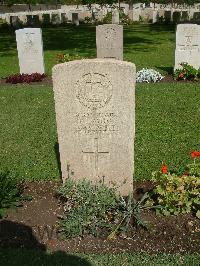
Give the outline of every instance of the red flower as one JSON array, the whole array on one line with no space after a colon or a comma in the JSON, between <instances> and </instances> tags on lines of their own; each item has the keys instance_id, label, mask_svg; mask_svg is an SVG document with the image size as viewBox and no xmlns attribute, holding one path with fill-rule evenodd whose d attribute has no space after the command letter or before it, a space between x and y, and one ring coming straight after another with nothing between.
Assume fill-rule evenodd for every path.
<instances>
[{"instance_id":1,"label":"red flower","mask_svg":"<svg viewBox=\"0 0 200 266\"><path fill-rule=\"evenodd\" d=\"M200 151L193 151L191 152L191 156L194 160L196 157L200 157Z\"/></svg>"},{"instance_id":2,"label":"red flower","mask_svg":"<svg viewBox=\"0 0 200 266\"><path fill-rule=\"evenodd\" d=\"M168 173L168 169L166 165L164 164L162 164L161 169L161 173L166 174Z\"/></svg>"},{"instance_id":3,"label":"red flower","mask_svg":"<svg viewBox=\"0 0 200 266\"><path fill-rule=\"evenodd\" d=\"M184 74L182 73L180 73L179 76L179 78L184 78Z\"/></svg>"},{"instance_id":4,"label":"red flower","mask_svg":"<svg viewBox=\"0 0 200 266\"><path fill-rule=\"evenodd\" d=\"M185 171L183 174L183 176L189 176L189 172Z\"/></svg>"}]
</instances>

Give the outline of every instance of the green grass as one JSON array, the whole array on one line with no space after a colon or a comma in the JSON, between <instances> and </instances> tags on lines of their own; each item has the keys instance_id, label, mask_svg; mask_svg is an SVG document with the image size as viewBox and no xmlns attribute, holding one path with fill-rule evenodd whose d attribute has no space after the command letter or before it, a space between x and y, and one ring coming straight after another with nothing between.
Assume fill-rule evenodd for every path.
<instances>
[{"instance_id":1,"label":"green grass","mask_svg":"<svg viewBox=\"0 0 200 266\"><path fill-rule=\"evenodd\" d=\"M191 150L199 150L200 144L199 132L200 102L200 84L161 84L139 84L136 88L136 132L135 155L135 180L149 179L152 171L159 169L163 160L170 166L182 167L191 162L190 155ZM0 88L0 119L1 123L0 139L1 153L0 158L2 166L15 173L21 178L25 178L31 180L41 180L54 179L59 177L59 166L57 160L57 141L53 93L52 88L44 86L25 86L20 85L12 87L10 86L4 88Z\"/></svg>"},{"instance_id":2,"label":"green grass","mask_svg":"<svg viewBox=\"0 0 200 266\"><path fill-rule=\"evenodd\" d=\"M150 25L138 25L124 26L124 59L135 63L138 69L145 67L151 67L156 68L163 73L172 69L174 59L175 37L174 26L162 25L164 26ZM96 40L95 26L82 25L79 27L75 27L68 25L66 27L50 28L46 28L42 29L43 35L44 52L46 72L50 75L52 67L57 63L56 55L59 53L72 53L76 50L83 57L96 57ZM11 74L19 72L15 36L15 31L6 29L0 29L1 42L0 43L0 77L5 77Z\"/></svg>"},{"instance_id":3,"label":"green grass","mask_svg":"<svg viewBox=\"0 0 200 266\"><path fill-rule=\"evenodd\" d=\"M101 254L97 255L91 254L70 254L60 251L53 253L35 251L20 249L0 249L0 265L15 266L28 266L35 265L42 266L40 265L57 266L65 265L70 266L101 266L106 265L111 266L115 265L116 266L138 266L142 265L149 266L177 266L181 265L188 266L194 266L199 265L200 259L200 255L196 254L185 255L173 254L169 255L165 254L152 255L144 254L130 254L126 253L116 254Z\"/></svg>"}]
</instances>

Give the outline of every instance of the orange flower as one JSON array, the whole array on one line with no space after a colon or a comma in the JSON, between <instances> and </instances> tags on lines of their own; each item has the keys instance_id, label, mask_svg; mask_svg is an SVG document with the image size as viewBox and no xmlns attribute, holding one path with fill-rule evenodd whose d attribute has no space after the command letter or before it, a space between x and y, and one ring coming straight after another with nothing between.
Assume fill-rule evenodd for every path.
<instances>
[{"instance_id":1,"label":"orange flower","mask_svg":"<svg viewBox=\"0 0 200 266\"><path fill-rule=\"evenodd\" d=\"M200 157L200 151L193 151L191 152L191 156L194 160L196 157Z\"/></svg>"},{"instance_id":2,"label":"orange flower","mask_svg":"<svg viewBox=\"0 0 200 266\"><path fill-rule=\"evenodd\" d=\"M167 164L162 164L161 169L161 173L166 174L168 173L168 169L166 165Z\"/></svg>"}]
</instances>

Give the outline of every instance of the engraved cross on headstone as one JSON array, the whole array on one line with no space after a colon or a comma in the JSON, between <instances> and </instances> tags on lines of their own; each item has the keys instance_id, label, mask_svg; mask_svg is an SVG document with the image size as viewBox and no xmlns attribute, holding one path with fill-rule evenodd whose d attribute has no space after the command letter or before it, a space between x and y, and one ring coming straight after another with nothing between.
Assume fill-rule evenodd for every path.
<instances>
[{"instance_id":1,"label":"engraved cross on headstone","mask_svg":"<svg viewBox=\"0 0 200 266\"><path fill-rule=\"evenodd\" d=\"M95 162L95 173L97 177L98 175L98 166L99 158L99 154L109 154L109 152L105 151L99 151L99 144L98 137L96 137L95 139L94 137L95 145L95 150L93 151L82 151L83 153L88 154L94 154Z\"/></svg>"}]
</instances>

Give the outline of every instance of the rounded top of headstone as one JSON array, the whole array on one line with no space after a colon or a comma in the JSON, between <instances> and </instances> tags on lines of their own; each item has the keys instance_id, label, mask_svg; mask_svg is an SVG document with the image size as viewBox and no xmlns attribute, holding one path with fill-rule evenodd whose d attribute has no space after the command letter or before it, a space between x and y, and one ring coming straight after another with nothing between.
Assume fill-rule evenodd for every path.
<instances>
[{"instance_id":1,"label":"rounded top of headstone","mask_svg":"<svg viewBox=\"0 0 200 266\"><path fill-rule=\"evenodd\" d=\"M103 65L112 64L118 66L128 67L136 69L134 68L136 68L134 63L129 62L111 58L96 58L94 59L88 59L76 60L68 62L55 65L52 69L52 71L53 73L57 71L59 69L63 69L67 67L74 66L84 65L93 64Z\"/></svg>"}]
</instances>

